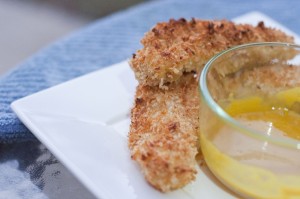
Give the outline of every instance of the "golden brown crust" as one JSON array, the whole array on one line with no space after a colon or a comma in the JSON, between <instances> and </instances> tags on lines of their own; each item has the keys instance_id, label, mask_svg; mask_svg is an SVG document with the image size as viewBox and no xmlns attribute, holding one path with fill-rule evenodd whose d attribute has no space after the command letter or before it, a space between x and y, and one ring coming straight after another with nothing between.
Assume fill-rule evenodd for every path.
<instances>
[{"instance_id":1,"label":"golden brown crust","mask_svg":"<svg viewBox=\"0 0 300 199\"><path fill-rule=\"evenodd\" d=\"M200 96L199 98L198 84L193 73L183 75L179 81L170 85L168 90L163 90L156 87L138 85L136 95L135 104L132 110L130 131L129 136L129 147L131 151L132 159L136 160L140 166L148 182L155 188L164 192L176 189L184 186L195 178L196 170L195 168L196 164L195 157L197 153L197 138Z\"/></svg>"},{"instance_id":2,"label":"golden brown crust","mask_svg":"<svg viewBox=\"0 0 300 199\"><path fill-rule=\"evenodd\" d=\"M132 159L138 162L147 180L152 186L161 191L165 192L182 187L194 179L196 174L196 164L195 157L197 153L197 134L199 126L200 97L198 90L198 84L194 77L191 73L182 76L178 82L170 84L169 89L165 90L154 87L138 85L134 108L132 109L131 122L129 137L129 147L131 151ZM235 75L229 75L223 89L233 91L237 97L242 97L250 92L262 92L266 94L273 94L286 89L300 85L300 79L298 77L300 73L300 66L267 65L262 67L245 69Z\"/></svg>"},{"instance_id":3,"label":"golden brown crust","mask_svg":"<svg viewBox=\"0 0 300 199\"><path fill-rule=\"evenodd\" d=\"M236 25L226 20L218 21L202 21L193 19L189 22L183 19L158 24L147 34L142 41L144 48L138 51L129 62L140 84L137 88L134 106L131 113L131 123L129 137L129 146L132 158L138 163L148 182L155 188L164 192L182 187L194 179L196 172L195 166L196 164L195 157L197 153L197 133L199 126L199 118L200 100L197 82L192 71L197 72L201 71L203 66L211 56L225 49L235 45L251 42L266 41L276 41L293 42L293 38L286 35L280 31L264 27L263 23L259 23L257 27L246 25ZM248 69L254 88L257 80L262 77L261 72L265 73L272 77L273 69L267 69L256 74L255 70L264 70L262 69ZM243 56L231 63L229 68L222 69L217 73L224 75L241 69L233 63L243 60ZM230 87L238 84L232 79L226 86ZM160 89L157 85L161 87L167 86L169 89ZM246 72L244 77L240 76L234 78L247 78ZM287 69L281 72L290 74ZM273 82L263 82L267 85ZM253 52L259 55L262 52ZM268 54L269 50L263 52Z\"/></svg>"},{"instance_id":4,"label":"golden brown crust","mask_svg":"<svg viewBox=\"0 0 300 199\"><path fill-rule=\"evenodd\" d=\"M199 72L207 61L215 54L232 46L252 42L270 41L293 42L293 38L278 30L270 28L266 28L262 21L255 27L248 25L236 25L233 23L225 20L215 21L205 21L192 19L190 22L184 19L174 20L172 19L168 22L159 23L150 31L149 31L141 41L144 47L136 53L130 61L130 64L135 73L136 78L141 84L154 86L157 85L163 86L165 83L177 81L181 77L184 72L196 71Z\"/></svg>"}]
</instances>

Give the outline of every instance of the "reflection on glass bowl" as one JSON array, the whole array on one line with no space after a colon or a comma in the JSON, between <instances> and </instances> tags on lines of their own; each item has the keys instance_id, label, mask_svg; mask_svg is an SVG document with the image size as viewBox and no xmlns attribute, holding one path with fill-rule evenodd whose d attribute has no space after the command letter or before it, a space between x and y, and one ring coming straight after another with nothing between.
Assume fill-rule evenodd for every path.
<instances>
[{"instance_id":1,"label":"reflection on glass bowl","mask_svg":"<svg viewBox=\"0 0 300 199\"><path fill-rule=\"evenodd\" d=\"M200 113L200 138L202 153L210 169L218 179L231 189L242 196L253 198L300 198L300 66L300 46L283 43L254 43L235 47L220 53L214 57L208 62L203 70L199 81L202 98L202 105Z\"/></svg>"}]
</instances>

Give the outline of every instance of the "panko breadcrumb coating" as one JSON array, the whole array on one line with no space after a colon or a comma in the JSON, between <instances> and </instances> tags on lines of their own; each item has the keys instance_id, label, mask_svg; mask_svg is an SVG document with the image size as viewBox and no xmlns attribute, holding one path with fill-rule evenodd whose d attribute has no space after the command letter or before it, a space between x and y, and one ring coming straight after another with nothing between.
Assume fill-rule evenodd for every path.
<instances>
[{"instance_id":1,"label":"panko breadcrumb coating","mask_svg":"<svg viewBox=\"0 0 300 199\"><path fill-rule=\"evenodd\" d=\"M171 84L168 90L159 89L158 87L145 86L139 85L137 89L135 104L132 110L130 131L129 136L129 146L132 158L137 161L140 166L145 177L150 184L157 189L164 192L170 191L184 186L196 178L196 163L195 156L196 156L199 142L197 137L199 126L200 97L198 89L198 83L192 74L184 74L178 82ZM243 70L237 75L224 77L227 79L224 89L229 90L234 90L242 96L245 93L261 91L266 94L273 94L283 90L291 88L295 86L300 86L300 70L300 66L292 66L269 65L256 68Z\"/></svg>"},{"instance_id":2,"label":"panko breadcrumb coating","mask_svg":"<svg viewBox=\"0 0 300 199\"><path fill-rule=\"evenodd\" d=\"M251 42L261 42L276 41L293 43L293 38L278 30L265 27L262 21L255 27L244 24L235 24L227 20L211 21L206 21L193 19L190 21L183 19L176 20L172 19L168 22L158 23L151 31L147 32L141 42L144 48L136 52L130 62L131 67L135 73L136 78L140 84L154 86L159 85L163 88L166 83L177 81L181 77L184 72L189 72L193 71L197 72L201 71L206 62L215 54L230 47Z\"/></svg>"},{"instance_id":3,"label":"panko breadcrumb coating","mask_svg":"<svg viewBox=\"0 0 300 199\"><path fill-rule=\"evenodd\" d=\"M200 95L199 97L198 83L194 74L184 74L179 81L170 85L168 90L159 89L158 87L154 87L138 85L135 98L135 104L132 110L131 117L131 123L129 137L129 145L131 152L132 158L138 162L148 182L155 188L164 192L179 188L192 181L195 177L196 171L195 167L196 163L195 157L197 153L197 134L198 130Z\"/></svg>"},{"instance_id":4,"label":"panko breadcrumb coating","mask_svg":"<svg viewBox=\"0 0 300 199\"><path fill-rule=\"evenodd\" d=\"M276 29L266 28L261 21L257 27L246 25L236 25L226 20L216 21L203 21L193 19L189 22L183 19L157 24L142 40L143 48L134 55L130 62L132 68L139 83L136 93L134 106L131 112L131 123L129 135L129 145L132 159L138 163L147 181L158 190L165 192L181 188L196 178L196 162L195 157L198 150L198 137L200 102L198 83L195 77L200 71L209 58L219 52L234 45L260 41L276 41L293 42L293 38ZM262 67L259 69L251 69L239 76L227 76L237 78L247 78L249 74L254 87L258 78L270 78L266 74L272 74L271 78L277 79L286 73L290 75L294 72L300 73L299 69L291 69L285 68L280 70L280 74L275 73L274 69ZM235 66L236 59L230 62L231 67L216 72L223 77L241 68ZM271 87L277 84L271 80L265 83ZM227 86L233 86L235 80L231 79Z\"/></svg>"}]
</instances>

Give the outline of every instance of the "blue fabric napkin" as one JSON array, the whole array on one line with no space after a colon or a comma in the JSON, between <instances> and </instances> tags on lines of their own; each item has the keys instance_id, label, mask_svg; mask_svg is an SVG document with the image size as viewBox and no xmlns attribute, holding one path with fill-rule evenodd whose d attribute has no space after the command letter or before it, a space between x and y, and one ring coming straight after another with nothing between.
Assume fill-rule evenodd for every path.
<instances>
[{"instance_id":1,"label":"blue fabric napkin","mask_svg":"<svg viewBox=\"0 0 300 199\"><path fill-rule=\"evenodd\" d=\"M101 19L82 29L64 38L39 52L30 58L0 79L0 142L7 142L22 141L35 138L25 126L20 121L12 111L10 107L10 103L15 100L65 81L87 73L121 61L130 57L140 46L139 42L145 32L149 30L154 24L160 21L165 21L171 18L177 18L184 17L188 19L192 17L207 19L230 19L251 11L260 11L268 15L283 24L297 33L300 33L300 19L296 8L300 6L300 2L295 0L287 1L273 0L275 1L263 0L244 1L232 0L228 1L220 0L211 1L203 0L196 1L167 0L163 1L150 1L126 10L122 11Z\"/></svg>"}]
</instances>

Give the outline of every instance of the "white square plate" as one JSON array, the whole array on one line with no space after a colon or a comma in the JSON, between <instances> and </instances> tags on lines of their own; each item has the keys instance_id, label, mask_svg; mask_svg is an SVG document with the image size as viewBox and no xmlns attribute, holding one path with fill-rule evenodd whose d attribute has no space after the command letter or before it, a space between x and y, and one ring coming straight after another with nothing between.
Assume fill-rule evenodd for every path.
<instances>
[{"instance_id":1,"label":"white square plate","mask_svg":"<svg viewBox=\"0 0 300 199\"><path fill-rule=\"evenodd\" d=\"M161 193L150 187L144 179L136 163L131 160L127 145L127 136L130 122L129 115L133 100L135 89L137 83L126 61L106 68L75 79L29 96L18 100L12 103L12 108L21 120L44 145L68 168L72 171L75 176L97 197L104 199L164 199L171 198L175 199L216 198L235 198L232 194L216 181L206 168L199 168L197 180L182 189L166 194ZM260 13L252 12L237 18L233 20L240 23L248 23L256 25L258 21L263 20L267 26L277 27L290 34L294 35L297 43L299 43L299 37L294 33L268 17Z\"/></svg>"}]
</instances>

